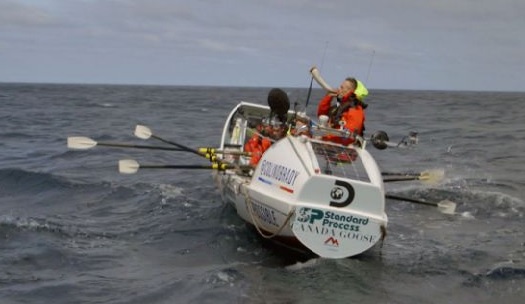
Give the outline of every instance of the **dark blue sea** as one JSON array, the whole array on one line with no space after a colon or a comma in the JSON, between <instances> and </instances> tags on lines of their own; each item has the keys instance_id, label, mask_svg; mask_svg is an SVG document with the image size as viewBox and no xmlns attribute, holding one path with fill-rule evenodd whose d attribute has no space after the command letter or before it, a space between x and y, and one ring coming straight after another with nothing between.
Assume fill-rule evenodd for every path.
<instances>
[{"instance_id":1,"label":"dark blue sea","mask_svg":"<svg viewBox=\"0 0 525 304\"><path fill-rule=\"evenodd\" d=\"M192 147L218 146L223 124L232 107L242 100L265 104L269 88L228 88L206 87L29 84L5 84L0 84L0 303L359 303L523 303L525 296L525 93L371 90L366 125L368 135L377 130L385 130L393 142L400 140L411 131L419 132L419 144L411 148L378 150L369 147L383 171L419 171L443 168L446 177L439 183L404 182L386 184L389 193L435 202L447 199L457 203L456 215L443 214L436 207L388 199L386 209L389 217L388 234L384 242L358 257L340 260L332 260L304 257L262 241L256 232L239 219L232 207L222 202L208 170L141 169L134 175L120 175L117 169L118 159L130 158L150 164L207 164L204 160L186 152L127 149L100 147L84 151L67 150L66 139L70 136L87 136L99 142L159 145L152 139L145 141L132 136L136 124L147 125L160 137ZM302 88L284 88L300 110L304 109L308 89ZM312 115L323 92L315 89L306 111Z\"/></svg>"}]
</instances>

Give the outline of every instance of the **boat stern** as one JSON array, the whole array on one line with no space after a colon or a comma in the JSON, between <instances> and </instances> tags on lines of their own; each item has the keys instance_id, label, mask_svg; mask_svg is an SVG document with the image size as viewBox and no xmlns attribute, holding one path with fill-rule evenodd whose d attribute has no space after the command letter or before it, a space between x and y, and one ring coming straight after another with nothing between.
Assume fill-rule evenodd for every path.
<instances>
[{"instance_id":1,"label":"boat stern","mask_svg":"<svg viewBox=\"0 0 525 304\"><path fill-rule=\"evenodd\" d=\"M257 197L259 201L271 202L269 206L276 209L294 210L295 215L290 219L291 232L303 244L319 256L327 258L343 258L360 254L373 246L384 237L387 220L385 209L384 189L379 168L368 152L364 149L357 147L346 147L312 139L288 137L276 143L263 155L250 184L250 196Z\"/></svg>"}]
</instances>

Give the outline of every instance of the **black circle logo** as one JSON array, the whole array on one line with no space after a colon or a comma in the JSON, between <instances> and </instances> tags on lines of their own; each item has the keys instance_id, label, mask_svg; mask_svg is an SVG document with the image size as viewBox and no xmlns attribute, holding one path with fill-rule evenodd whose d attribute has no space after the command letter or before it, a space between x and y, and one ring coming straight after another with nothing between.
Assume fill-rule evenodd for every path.
<instances>
[{"instance_id":1,"label":"black circle logo","mask_svg":"<svg viewBox=\"0 0 525 304\"><path fill-rule=\"evenodd\" d=\"M341 208L348 206L353 200L355 196L355 191L351 184L336 179L335 183L335 187L331 189L330 195L332 199L330 202L330 206ZM342 200L345 196L346 193L347 195L346 199Z\"/></svg>"}]
</instances>

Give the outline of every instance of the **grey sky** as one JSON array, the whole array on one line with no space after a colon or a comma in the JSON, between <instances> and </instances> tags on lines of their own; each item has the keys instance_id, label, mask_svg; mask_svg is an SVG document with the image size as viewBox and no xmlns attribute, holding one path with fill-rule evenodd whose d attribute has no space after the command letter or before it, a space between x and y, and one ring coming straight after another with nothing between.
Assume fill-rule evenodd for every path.
<instances>
[{"instance_id":1,"label":"grey sky","mask_svg":"<svg viewBox=\"0 0 525 304\"><path fill-rule=\"evenodd\" d=\"M0 0L0 82L37 82L257 86L308 87L310 79L308 71L312 65L317 65L328 82L335 86L345 77L352 75L366 82L370 88L407 89L499 90L524 91L525 71L525 0L347 0L317 1L309 0L10 0Z\"/></svg>"}]
</instances>

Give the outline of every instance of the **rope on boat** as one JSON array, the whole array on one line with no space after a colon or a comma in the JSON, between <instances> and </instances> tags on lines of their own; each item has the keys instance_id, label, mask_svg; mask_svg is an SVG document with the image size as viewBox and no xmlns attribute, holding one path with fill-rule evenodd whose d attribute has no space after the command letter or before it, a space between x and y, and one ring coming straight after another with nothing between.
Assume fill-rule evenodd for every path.
<instances>
[{"instance_id":1,"label":"rope on boat","mask_svg":"<svg viewBox=\"0 0 525 304\"><path fill-rule=\"evenodd\" d=\"M381 236L380 241L381 243L380 247L382 250L384 242L384 241L387 235L386 227L385 225L381 225L380 228Z\"/></svg>"},{"instance_id":2,"label":"rope on boat","mask_svg":"<svg viewBox=\"0 0 525 304\"><path fill-rule=\"evenodd\" d=\"M284 222L276 231L270 234L267 234L263 232L259 226L261 226L260 222L259 222L254 214L253 206L253 202L249 195L246 187L242 187L245 188L242 190L245 197L246 205L247 203L247 208L253 223L256 229L261 236L266 239L270 239L278 235L284 228L289 222L289 221L295 212L295 208L292 208L288 214L285 221Z\"/></svg>"}]
</instances>

